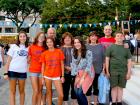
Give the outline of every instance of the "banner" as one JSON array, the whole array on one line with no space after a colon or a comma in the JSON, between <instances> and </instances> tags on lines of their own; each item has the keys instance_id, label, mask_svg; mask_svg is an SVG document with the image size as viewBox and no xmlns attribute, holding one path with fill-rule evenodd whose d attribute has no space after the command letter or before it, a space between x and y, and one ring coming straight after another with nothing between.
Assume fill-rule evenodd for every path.
<instances>
[{"instance_id":1,"label":"banner","mask_svg":"<svg viewBox=\"0 0 140 105\"><path fill-rule=\"evenodd\" d=\"M66 28L67 30L68 26L70 28L83 28L94 27L94 28L98 26L103 27L107 25L113 26L120 25L121 21L113 21L111 22L110 20L109 22L105 22L95 23L85 23L81 24L83 23L75 24L70 24L72 23L68 24L36 24L36 23L32 26L31 27L31 23L24 22L21 27L23 28L32 27L37 28L35 27L44 28L52 27L57 28ZM14 22L10 21L0 21L0 27L4 27L8 26L9 28L9 26L12 27L16 27L16 24ZM140 20L130 20L129 23L130 25L134 25L138 23L140 23ZM19 26L21 23L18 23ZM125 22L124 23L125 25Z\"/></svg>"}]
</instances>

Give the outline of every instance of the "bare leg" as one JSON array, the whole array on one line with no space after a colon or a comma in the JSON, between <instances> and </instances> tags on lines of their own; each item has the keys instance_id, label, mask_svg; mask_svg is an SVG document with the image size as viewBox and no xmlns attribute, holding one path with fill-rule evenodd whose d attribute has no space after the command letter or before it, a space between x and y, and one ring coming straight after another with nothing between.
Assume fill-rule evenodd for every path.
<instances>
[{"instance_id":1,"label":"bare leg","mask_svg":"<svg viewBox=\"0 0 140 105\"><path fill-rule=\"evenodd\" d=\"M87 96L88 105L90 105L91 100L91 96Z\"/></svg>"},{"instance_id":2,"label":"bare leg","mask_svg":"<svg viewBox=\"0 0 140 105\"><path fill-rule=\"evenodd\" d=\"M117 102L122 102L123 92L123 88L119 87L118 88L118 93Z\"/></svg>"},{"instance_id":3,"label":"bare leg","mask_svg":"<svg viewBox=\"0 0 140 105\"><path fill-rule=\"evenodd\" d=\"M77 100L78 99L71 99L71 105L78 105Z\"/></svg>"},{"instance_id":4,"label":"bare leg","mask_svg":"<svg viewBox=\"0 0 140 105\"><path fill-rule=\"evenodd\" d=\"M46 92L47 96L46 94L47 98L48 105L52 105L52 80L51 80L45 78L46 83L47 93Z\"/></svg>"},{"instance_id":5,"label":"bare leg","mask_svg":"<svg viewBox=\"0 0 140 105\"><path fill-rule=\"evenodd\" d=\"M32 105L37 105L37 101L38 89L38 77L33 77L31 76L30 78L32 86L33 91L32 98Z\"/></svg>"},{"instance_id":6,"label":"bare leg","mask_svg":"<svg viewBox=\"0 0 140 105\"><path fill-rule=\"evenodd\" d=\"M43 85L42 84L42 78L39 78L38 91L38 97L37 95L38 104L36 105L40 105L41 103L42 90Z\"/></svg>"},{"instance_id":7,"label":"bare leg","mask_svg":"<svg viewBox=\"0 0 140 105\"><path fill-rule=\"evenodd\" d=\"M94 105L97 105L98 101L98 96L94 95Z\"/></svg>"},{"instance_id":8,"label":"bare leg","mask_svg":"<svg viewBox=\"0 0 140 105\"><path fill-rule=\"evenodd\" d=\"M118 90L118 87L113 87L111 90L112 101L113 103L117 102L117 96L118 92L117 94Z\"/></svg>"},{"instance_id":9,"label":"bare leg","mask_svg":"<svg viewBox=\"0 0 140 105\"><path fill-rule=\"evenodd\" d=\"M10 89L10 105L15 105L15 100L16 88L16 81L18 80L14 79L10 79L9 81Z\"/></svg>"},{"instance_id":10,"label":"bare leg","mask_svg":"<svg viewBox=\"0 0 140 105\"><path fill-rule=\"evenodd\" d=\"M20 105L24 105L25 97L25 80L18 80L19 82L19 86L18 84L19 88L20 98Z\"/></svg>"},{"instance_id":11,"label":"bare leg","mask_svg":"<svg viewBox=\"0 0 140 105\"><path fill-rule=\"evenodd\" d=\"M63 92L61 80L55 80L53 81L58 94L58 104L56 105L62 105L63 101Z\"/></svg>"},{"instance_id":12,"label":"bare leg","mask_svg":"<svg viewBox=\"0 0 140 105\"><path fill-rule=\"evenodd\" d=\"M63 101L63 103L64 105L68 105L68 101Z\"/></svg>"}]
</instances>

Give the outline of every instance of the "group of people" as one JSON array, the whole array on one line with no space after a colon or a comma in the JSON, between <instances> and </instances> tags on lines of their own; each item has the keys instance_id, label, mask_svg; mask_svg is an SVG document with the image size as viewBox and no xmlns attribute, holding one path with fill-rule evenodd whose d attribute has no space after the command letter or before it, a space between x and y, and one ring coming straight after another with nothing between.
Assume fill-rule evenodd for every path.
<instances>
[{"instance_id":1,"label":"group of people","mask_svg":"<svg viewBox=\"0 0 140 105\"><path fill-rule=\"evenodd\" d=\"M73 37L71 33L67 32L63 33L61 40L61 44L56 38L56 30L53 28L49 28L47 32L47 38L44 32L38 33L35 38L33 43L29 46L28 42L28 38L26 33L22 31L19 34L17 38L17 43L11 45L9 50L7 53L8 56L5 68L4 78L9 80L10 92L10 105L15 105L16 85L18 81L19 92L20 96L20 105L24 105L25 97L25 83L27 76L27 71L29 71L30 78L33 92L32 97L32 105L44 105L47 103L42 100L42 92L43 84L46 88L46 99L48 105L52 105L52 93L53 95L52 86L53 82L57 92L58 98L58 105L68 105L69 95L71 96L71 105L90 105L91 99L91 95L94 94L94 105L104 105L107 103L100 103L98 100L98 96L99 92L98 85L99 84L98 79L101 73L102 73L109 78L110 82L111 89L112 105L122 105L123 88L125 88L127 80L130 79L131 73L131 54L129 50L124 43L124 35L120 32L116 32L114 37L111 36L112 32L112 27L108 25L104 27L104 31L105 37L98 39L98 34L94 31L89 33L89 42L85 44L85 43L80 36ZM86 81L87 78L90 78L90 81Z\"/></svg>"}]
</instances>

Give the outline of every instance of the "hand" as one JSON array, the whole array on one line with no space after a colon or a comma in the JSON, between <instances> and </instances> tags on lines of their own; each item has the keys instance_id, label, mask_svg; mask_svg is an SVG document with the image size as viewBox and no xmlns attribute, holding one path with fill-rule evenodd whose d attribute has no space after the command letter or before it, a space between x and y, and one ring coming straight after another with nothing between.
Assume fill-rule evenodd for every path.
<instances>
[{"instance_id":1,"label":"hand","mask_svg":"<svg viewBox=\"0 0 140 105\"><path fill-rule=\"evenodd\" d=\"M3 79L4 78L6 80L10 79L9 78L8 75L4 75Z\"/></svg>"},{"instance_id":2,"label":"hand","mask_svg":"<svg viewBox=\"0 0 140 105\"><path fill-rule=\"evenodd\" d=\"M45 80L43 76L42 79L42 86L45 82Z\"/></svg>"},{"instance_id":3,"label":"hand","mask_svg":"<svg viewBox=\"0 0 140 105\"><path fill-rule=\"evenodd\" d=\"M82 77L79 82L79 87L81 87L83 82L84 82L84 78Z\"/></svg>"},{"instance_id":4,"label":"hand","mask_svg":"<svg viewBox=\"0 0 140 105\"><path fill-rule=\"evenodd\" d=\"M80 79L77 75L75 78L74 86L77 87L78 83L79 83Z\"/></svg>"},{"instance_id":5,"label":"hand","mask_svg":"<svg viewBox=\"0 0 140 105\"><path fill-rule=\"evenodd\" d=\"M124 43L124 48L129 48L129 47L128 43Z\"/></svg>"},{"instance_id":6,"label":"hand","mask_svg":"<svg viewBox=\"0 0 140 105\"><path fill-rule=\"evenodd\" d=\"M126 76L126 80L129 80L131 77L131 73L127 73Z\"/></svg>"},{"instance_id":7,"label":"hand","mask_svg":"<svg viewBox=\"0 0 140 105\"><path fill-rule=\"evenodd\" d=\"M61 80L61 82L64 83L65 81L65 79L62 75Z\"/></svg>"},{"instance_id":8,"label":"hand","mask_svg":"<svg viewBox=\"0 0 140 105\"><path fill-rule=\"evenodd\" d=\"M109 79L110 76L110 73L108 72L107 71L106 75Z\"/></svg>"},{"instance_id":9,"label":"hand","mask_svg":"<svg viewBox=\"0 0 140 105\"><path fill-rule=\"evenodd\" d=\"M71 71L71 67L67 66L65 66L65 68L69 73Z\"/></svg>"},{"instance_id":10,"label":"hand","mask_svg":"<svg viewBox=\"0 0 140 105\"><path fill-rule=\"evenodd\" d=\"M103 67L102 73L105 75L105 69Z\"/></svg>"}]
</instances>

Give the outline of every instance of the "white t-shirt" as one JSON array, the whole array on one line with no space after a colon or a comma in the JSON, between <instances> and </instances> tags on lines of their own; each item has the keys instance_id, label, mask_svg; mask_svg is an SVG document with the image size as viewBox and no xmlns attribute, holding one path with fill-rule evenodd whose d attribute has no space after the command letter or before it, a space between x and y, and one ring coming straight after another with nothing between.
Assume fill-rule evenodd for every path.
<instances>
[{"instance_id":1,"label":"white t-shirt","mask_svg":"<svg viewBox=\"0 0 140 105\"><path fill-rule=\"evenodd\" d=\"M16 44L12 44L10 47L10 48L7 54L12 57L12 59L9 66L9 71L12 71L21 73L25 73L27 70L27 60L28 52L28 48L27 48L23 45L17 46Z\"/></svg>"}]
</instances>

